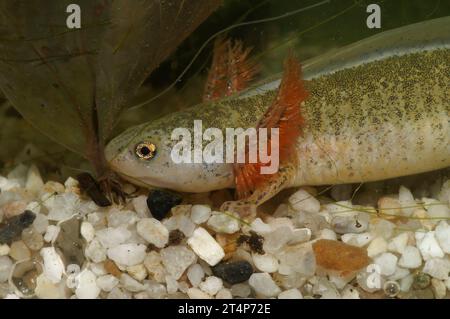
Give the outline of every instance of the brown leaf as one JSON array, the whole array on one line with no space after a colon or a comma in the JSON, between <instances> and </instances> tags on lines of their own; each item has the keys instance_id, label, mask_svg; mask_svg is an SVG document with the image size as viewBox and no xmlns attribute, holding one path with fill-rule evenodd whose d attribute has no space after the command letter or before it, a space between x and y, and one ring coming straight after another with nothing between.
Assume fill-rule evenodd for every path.
<instances>
[{"instance_id":1,"label":"brown leaf","mask_svg":"<svg viewBox=\"0 0 450 319\"><path fill-rule=\"evenodd\" d=\"M68 29L66 25L66 7L74 1L68 0L49 1L35 0L1 0L0 8L0 88L17 110L32 124L57 142L74 151L83 155L91 161L98 175L104 174L103 147L122 111L128 104L144 80L219 4L220 0L198 0L194 1L176 0L80 0L76 2L81 8L81 29Z\"/></svg>"},{"instance_id":2,"label":"brown leaf","mask_svg":"<svg viewBox=\"0 0 450 319\"><path fill-rule=\"evenodd\" d=\"M370 261L366 249L349 245L339 241L320 239L312 244L315 255L317 264L325 269L335 271L345 276L368 265Z\"/></svg>"}]
</instances>

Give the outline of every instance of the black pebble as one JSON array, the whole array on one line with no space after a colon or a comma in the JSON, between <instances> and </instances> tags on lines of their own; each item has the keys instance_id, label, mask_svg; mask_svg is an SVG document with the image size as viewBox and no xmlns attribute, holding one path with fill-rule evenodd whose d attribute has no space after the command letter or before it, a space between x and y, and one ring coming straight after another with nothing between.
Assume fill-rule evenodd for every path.
<instances>
[{"instance_id":1,"label":"black pebble","mask_svg":"<svg viewBox=\"0 0 450 319\"><path fill-rule=\"evenodd\" d=\"M27 210L21 214L10 218L0 224L0 244L9 244L20 237L23 230L31 225L37 216L31 211Z\"/></svg>"},{"instance_id":2,"label":"black pebble","mask_svg":"<svg viewBox=\"0 0 450 319\"><path fill-rule=\"evenodd\" d=\"M221 263L216 266L212 268L212 270L215 276L219 277L225 281L230 284L235 284L243 282L249 279L253 272L253 269L250 263L246 261L238 261L234 262Z\"/></svg>"},{"instance_id":3,"label":"black pebble","mask_svg":"<svg viewBox=\"0 0 450 319\"><path fill-rule=\"evenodd\" d=\"M99 185L93 177L88 173L83 173L76 176L82 190L87 193L90 198L100 207L106 207L111 206L111 202L105 195L102 191Z\"/></svg>"},{"instance_id":4,"label":"black pebble","mask_svg":"<svg viewBox=\"0 0 450 319\"><path fill-rule=\"evenodd\" d=\"M158 220L164 219L173 207L178 205L182 202L182 198L178 195L173 193L161 190L155 190L151 191L147 199L147 205L153 217Z\"/></svg>"}]
</instances>

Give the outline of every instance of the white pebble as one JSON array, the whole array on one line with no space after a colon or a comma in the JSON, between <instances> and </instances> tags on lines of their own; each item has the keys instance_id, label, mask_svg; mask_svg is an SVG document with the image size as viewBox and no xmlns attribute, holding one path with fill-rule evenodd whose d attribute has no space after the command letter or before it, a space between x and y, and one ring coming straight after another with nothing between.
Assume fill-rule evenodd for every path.
<instances>
[{"instance_id":1,"label":"white pebble","mask_svg":"<svg viewBox=\"0 0 450 319\"><path fill-rule=\"evenodd\" d=\"M398 258L394 254L390 253L383 253L375 258L374 259L374 263L380 266L380 271L381 275L385 275L388 276L394 274L394 273L396 269Z\"/></svg>"},{"instance_id":2,"label":"white pebble","mask_svg":"<svg viewBox=\"0 0 450 319\"><path fill-rule=\"evenodd\" d=\"M413 216L415 218L421 223L422 227L423 228L428 231L430 231L434 229L437 221L429 218L427 211L423 209L419 208L414 211Z\"/></svg>"},{"instance_id":3,"label":"white pebble","mask_svg":"<svg viewBox=\"0 0 450 319\"><path fill-rule=\"evenodd\" d=\"M78 299L93 299L97 298L101 290L96 283L96 277L94 273L89 270L83 270L78 276L78 283L76 288L75 293Z\"/></svg>"},{"instance_id":4,"label":"white pebble","mask_svg":"<svg viewBox=\"0 0 450 319\"><path fill-rule=\"evenodd\" d=\"M207 221L209 218L211 214L211 209L209 206L203 205L193 205L191 209L191 216L190 216L192 221L197 224L201 224Z\"/></svg>"},{"instance_id":5,"label":"white pebble","mask_svg":"<svg viewBox=\"0 0 450 319\"><path fill-rule=\"evenodd\" d=\"M190 287L190 285L185 281L182 281L178 282L178 287L179 291L183 293L187 293L187 292Z\"/></svg>"},{"instance_id":6,"label":"white pebble","mask_svg":"<svg viewBox=\"0 0 450 319\"><path fill-rule=\"evenodd\" d=\"M194 232L192 236L188 239L187 243L198 256L205 261L211 266L213 266L220 262L225 255L224 251L214 238L203 228L199 226Z\"/></svg>"},{"instance_id":7,"label":"white pebble","mask_svg":"<svg viewBox=\"0 0 450 319\"><path fill-rule=\"evenodd\" d=\"M80 231L81 233L81 234L86 241L89 242L93 240L95 235L95 230L93 226L88 222L82 222Z\"/></svg>"},{"instance_id":8,"label":"white pebble","mask_svg":"<svg viewBox=\"0 0 450 319\"><path fill-rule=\"evenodd\" d=\"M147 271L144 265L145 264L137 264L139 265L130 266L126 268L127 273L135 279L139 281L140 281L144 280L147 276Z\"/></svg>"},{"instance_id":9,"label":"white pebble","mask_svg":"<svg viewBox=\"0 0 450 319\"><path fill-rule=\"evenodd\" d=\"M443 299L446 295L446 291L447 289L445 284L443 281L433 278L431 281L431 283L436 300L437 299Z\"/></svg>"},{"instance_id":10,"label":"white pebble","mask_svg":"<svg viewBox=\"0 0 450 319\"><path fill-rule=\"evenodd\" d=\"M108 248L107 253L108 257L117 263L126 266L131 266L139 264L143 262L146 254L146 246L141 244L123 244L112 248Z\"/></svg>"},{"instance_id":11,"label":"white pebble","mask_svg":"<svg viewBox=\"0 0 450 319\"><path fill-rule=\"evenodd\" d=\"M124 226L126 227L130 225L134 225L138 219L135 212L128 210L120 210L116 208L113 208L108 212L107 217L108 226L113 228L117 227Z\"/></svg>"},{"instance_id":12,"label":"white pebble","mask_svg":"<svg viewBox=\"0 0 450 319\"><path fill-rule=\"evenodd\" d=\"M271 253L275 254L292 239L292 235L293 229L289 226L283 226L276 229L269 233L264 235L264 240L263 247L265 251Z\"/></svg>"},{"instance_id":13,"label":"white pebble","mask_svg":"<svg viewBox=\"0 0 450 319\"><path fill-rule=\"evenodd\" d=\"M256 294L266 297L274 297L278 295L281 291L281 290L276 284L272 278L268 273L253 273L249 279L249 285L252 287Z\"/></svg>"},{"instance_id":14,"label":"white pebble","mask_svg":"<svg viewBox=\"0 0 450 319\"><path fill-rule=\"evenodd\" d=\"M293 246L286 246L280 251L276 255L279 260L279 266L278 273L284 275L291 275L295 273L303 274L306 277L314 275L316 268L316 262L315 255L310 244L300 244Z\"/></svg>"},{"instance_id":15,"label":"white pebble","mask_svg":"<svg viewBox=\"0 0 450 319\"><path fill-rule=\"evenodd\" d=\"M403 232L389 241L388 248L389 251L394 252L401 254L402 254L407 245L409 237L408 233L407 232Z\"/></svg>"},{"instance_id":16,"label":"white pebble","mask_svg":"<svg viewBox=\"0 0 450 319\"><path fill-rule=\"evenodd\" d=\"M219 278L214 276L208 276L204 281L200 283L199 288L206 293L212 296L216 295L219 290L223 288L223 284L222 279Z\"/></svg>"},{"instance_id":17,"label":"white pebble","mask_svg":"<svg viewBox=\"0 0 450 319\"><path fill-rule=\"evenodd\" d=\"M350 275L348 276L330 275L328 276L330 284L331 283L334 284L335 287L340 290L344 288L353 278L354 277Z\"/></svg>"},{"instance_id":18,"label":"white pebble","mask_svg":"<svg viewBox=\"0 0 450 319\"><path fill-rule=\"evenodd\" d=\"M177 292L179 287L178 283L171 275L167 275L165 278L167 291L168 294L173 294Z\"/></svg>"},{"instance_id":19,"label":"white pebble","mask_svg":"<svg viewBox=\"0 0 450 319\"><path fill-rule=\"evenodd\" d=\"M118 287L115 287L106 297L106 299L130 299L132 298L132 294L129 292L125 290ZM136 299L137 299L141 296L139 294L135 294ZM145 294L145 297L143 298L150 298L149 294Z\"/></svg>"},{"instance_id":20,"label":"white pebble","mask_svg":"<svg viewBox=\"0 0 450 319\"><path fill-rule=\"evenodd\" d=\"M435 236L439 244L442 249L446 254L450 254L450 225L445 221L441 221L435 230Z\"/></svg>"},{"instance_id":21,"label":"white pebble","mask_svg":"<svg viewBox=\"0 0 450 319\"><path fill-rule=\"evenodd\" d=\"M415 275L411 274L405 277L400 280L400 290L403 292L408 292L410 289L414 281L414 276Z\"/></svg>"},{"instance_id":22,"label":"white pebble","mask_svg":"<svg viewBox=\"0 0 450 319\"><path fill-rule=\"evenodd\" d=\"M292 233L291 238L288 243L290 244L294 244L306 242L310 240L311 238L312 233L310 229L308 228L295 228L297 229L293 229Z\"/></svg>"},{"instance_id":23,"label":"white pebble","mask_svg":"<svg viewBox=\"0 0 450 319\"><path fill-rule=\"evenodd\" d=\"M288 227L292 229L294 229L294 225L292 219L290 218L284 217L280 217L282 218L270 218L268 221L268 223L273 231L279 228Z\"/></svg>"},{"instance_id":24,"label":"white pebble","mask_svg":"<svg viewBox=\"0 0 450 319\"><path fill-rule=\"evenodd\" d=\"M140 218L145 218L151 216L150 211L147 204L147 196L143 195L141 195L137 197L132 199L132 201L131 201L134 208L134 209Z\"/></svg>"},{"instance_id":25,"label":"white pebble","mask_svg":"<svg viewBox=\"0 0 450 319\"><path fill-rule=\"evenodd\" d=\"M26 183L25 188L35 195L39 194L41 192L44 185L42 178L38 169L35 165L31 165L28 171Z\"/></svg>"},{"instance_id":26,"label":"white pebble","mask_svg":"<svg viewBox=\"0 0 450 319\"><path fill-rule=\"evenodd\" d=\"M328 228L325 228L318 231L317 238L321 239L336 240L337 240L337 234L332 230Z\"/></svg>"},{"instance_id":27,"label":"white pebble","mask_svg":"<svg viewBox=\"0 0 450 319\"><path fill-rule=\"evenodd\" d=\"M403 251L403 253L399 261L399 266L411 269L418 268L422 263L422 258L420 252L416 247L412 246L406 246Z\"/></svg>"},{"instance_id":28,"label":"white pebble","mask_svg":"<svg viewBox=\"0 0 450 319\"><path fill-rule=\"evenodd\" d=\"M78 188L79 186L79 182L75 179L71 177L68 177L66 181L64 183L65 188L67 189L74 188Z\"/></svg>"},{"instance_id":29,"label":"white pebble","mask_svg":"<svg viewBox=\"0 0 450 319\"><path fill-rule=\"evenodd\" d=\"M43 236L39 233L32 227L28 227L22 231L22 239L25 244L30 250L37 251L41 249L43 247L44 243Z\"/></svg>"},{"instance_id":30,"label":"white pebble","mask_svg":"<svg viewBox=\"0 0 450 319\"><path fill-rule=\"evenodd\" d=\"M162 262L160 254L154 251L150 251L152 252L148 253L144 260L144 265L150 277L160 283L164 282L166 273L166 271L163 265L162 266Z\"/></svg>"},{"instance_id":31,"label":"white pebble","mask_svg":"<svg viewBox=\"0 0 450 319\"><path fill-rule=\"evenodd\" d=\"M382 237L386 239L388 239L392 237L394 229L395 229L395 224L387 220L383 219L378 219L371 222L370 227L371 233L376 237ZM392 215L392 212L388 213Z\"/></svg>"},{"instance_id":32,"label":"white pebble","mask_svg":"<svg viewBox=\"0 0 450 319\"><path fill-rule=\"evenodd\" d=\"M188 297L191 299L211 299L212 297L206 293L201 290L197 288L189 288L187 292Z\"/></svg>"},{"instance_id":33,"label":"white pebble","mask_svg":"<svg viewBox=\"0 0 450 319\"><path fill-rule=\"evenodd\" d=\"M170 274L177 280L181 277L184 272L189 266L195 262L196 258L195 254L191 250L186 247L182 246L169 246L169 247L162 249L160 253L163 263L168 273Z\"/></svg>"},{"instance_id":34,"label":"white pebble","mask_svg":"<svg viewBox=\"0 0 450 319\"><path fill-rule=\"evenodd\" d=\"M37 298L42 299L62 299L66 298L65 289L65 285L61 284L55 284L42 273L36 279L36 284L35 293Z\"/></svg>"},{"instance_id":35,"label":"white pebble","mask_svg":"<svg viewBox=\"0 0 450 319\"><path fill-rule=\"evenodd\" d=\"M395 281L396 281L401 279L409 275L410 273L411 272L407 269L403 268L397 266L395 272L387 278L390 280Z\"/></svg>"},{"instance_id":36,"label":"white pebble","mask_svg":"<svg viewBox=\"0 0 450 319\"><path fill-rule=\"evenodd\" d=\"M221 288L223 289L219 290L215 297L217 298L215 299L232 299L232 295L230 290L226 288Z\"/></svg>"},{"instance_id":37,"label":"white pebble","mask_svg":"<svg viewBox=\"0 0 450 319\"><path fill-rule=\"evenodd\" d=\"M44 205L48 207L49 211L47 216L49 220L57 221L61 221L69 219L74 215L79 214L80 210L80 205L81 199L74 193L64 193L51 197L54 199L51 201L45 201Z\"/></svg>"},{"instance_id":38,"label":"white pebble","mask_svg":"<svg viewBox=\"0 0 450 319\"><path fill-rule=\"evenodd\" d=\"M16 241L11 244L10 249L9 256L10 256L17 261L21 261L30 259L31 257L31 253L29 249L25 244L23 241Z\"/></svg>"},{"instance_id":39,"label":"white pebble","mask_svg":"<svg viewBox=\"0 0 450 319\"><path fill-rule=\"evenodd\" d=\"M11 259L7 256L0 256L0 283L6 282L8 279L12 269L13 265L13 263Z\"/></svg>"},{"instance_id":40,"label":"white pebble","mask_svg":"<svg viewBox=\"0 0 450 319\"><path fill-rule=\"evenodd\" d=\"M277 258L275 258L272 254L268 253L261 255L253 252L252 256L255 267L262 272L273 273L277 271L278 269L279 264Z\"/></svg>"},{"instance_id":41,"label":"white pebble","mask_svg":"<svg viewBox=\"0 0 450 319\"><path fill-rule=\"evenodd\" d=\"M195 229L196 228L196 224L194 224L188 216L184 215L177 216L178 218L178 228L186 237L190 237Z\"/></svg>"},{"instance_id":42,"label":"white pebble","mask_svg":"<svg viewBox=\"0 0 450 319\"><path fill-rule=\"evenodd\" d=\"M46 233L47 228L49 225L49 223L47 218L45 215L38 213L36 213L36 217L33 223L33 226L38 233L42 234Z\"/></svg>"},{"instance_id":43,"label":"white pebble","mask_svg":"<svg viewBox=\"0 0 450 319\"><path fill-rule=\"evenodd\" d=\"M89 268L97 277L100 276L106 275L107 273L107 272L104 266L104 263L90 263Z\"/></svg>"},{"instance_id":44,"label":"white pebble","mask_svg":"<svg viewBox=\"0 0 450 319\"><path fill-rule=\"evenodd\" d=\"M286 290L282 292L278 295L278 299L303 299L303 297L301 293L297 288L293 288L293 289Z\"/></svg>"},{"instance_id":45,"label":"white pebble","mask_svg":"<svg viewBox=\"0 0 450 319\"><path fill-rule=\"evenodd\" d=\"M428 216L434 218L450 218L450 208L444 203L442 203L435 199L426 198L422 198L423 203L424 201L424 206L426 207L427 213Z\"/></svg>"},{"instance_id":46,"label":"white pebble","mask_svg":"<svg viewBox=\"0 0 450 319\"><path fill-rule=\"evenodd\" d=\"M381 197L378 201L378 207L381 213L383 214L394 215L398 215L396 216L402 215L402 211L401 204L398 199L390 197L384 196L385 197Z\"/></svg>"},{"instance_id":47,"label":"white pebble","mask_svg":"<svg viewBox=\"0 0 450 319\"><path fill-rule=\"evenodd\" d=\"M449 278L450 268L450 261L445 259L438 258L434 258L426 261L425 266L424 264L423 272L437 279L443 280L447 280Z\"/></svg>"},{"instance_id":48,"label":"white pebble","mask_svg":"<svg viewBox=\"0 0 450 319\"><path fill-rule=\"evenodd\" d=\"M354 233L350 233L342 235L341 238L342 242L343 242L350 245L358 247L363 247L367 245L373 238L373 237L369 232L365 232L365 233L356 234Z\"/></svg>"},{"instance_id":49,"label":"white pebble","mask_svg":"<svg viewBox=\"0 0 450 319\"><path fill-rule=\"evenodd\" d=\"M122 274L120 277L120 286L131 292L138 292L143 291L147 288L145 286L127 274Z\"/></svg>"},{"instance_id":50,"label":"white pebble","mask_svg":"<svg viewBox=\"0 0 450 319\"><path fill-rule=\"evenodd\" d=\"M106 250L97 239L93 239L88 245L85 250L85 256L95 263L103 262L106 258Z\"/></svg>"},{"instance_id":51,"label":"white pebble","mask_svg":"<svg viewBox=\"0 0 450 319\"><path fill-rule=\"evenodd\" d=\"M383 237L375 237L370 243L367 249L368 256L372 258L378 255L387 251L388 245L386 241Z\"/></svg>"},{"instance_id":52,"label":"white pebble","mask_svg":"<svg viewBox=\"0 0 450 319\"><path fill-rule=\"evenodd\" d=\"M87 221L91 223L94 227L95 228L102 228L106 227L106 214L103 212L94 212L87 215Z\"/></svg>"},{"instance_id":53,"label":"white pebble","mask_svg":"<svg viewBox=\"0 0 450 319\"><path fill-rule=\"evenodd\" d=\"M112 248L124 243L132 236L131 232L125 227L119 227L117 228L109 227L96 231L96 238L99 240L103 247L108 248Z\"/></svg>"},{"instance_id":54,"label":"white pebble","mask_svg":"<svg viewBox=\"0 0 450 319\"><path fill-rule=\"evenodd\" d=\"M251 225L251 229L255 232L259 234L266 234L271 232L272 231L272 227L268 224L264 223L259 217L252 221Z\"/></svg>"},{"instance_id":55,"label":"white pebble","mask_svg":"<svg viewBox=\"0 0 450 319\"><path fill-rule=\"evenodd\" d=\"M370 217L367 213L353 211L349 212L341 213L336 213L331 217L330 223L334 231L339 234L354 233L362 233L367 230Z\"/></svg>"},{"instance_id":56,"label":"white pebble","mask_svg":"<svg viewBox=\"0 0 450 319\"><path fill-rule=\"evenodd\" d=\"M320 299L341 299L341 297L339 292L333 283L327 280L323 277L316 277L313 281L314 284L312 288L312 293L321 295Z\"/></svg>"},{"instance_id":57,"label":"white pebble","mask_svg":"<svg viewBox=\"0 0 450 319\"><path fill-rule=\"evenodd\" d=\"M63 275L65 271L65 267L63 262L60 256L56 251L54 247L47 247L41 249L40 254L42 256L44 264L44 273L47 278L54 283L60 282Z\"/></svg>"},{"instance_id":58,"label":"white pebble","mask_svg":"<svg viewBox=\"0 0 450 319\"><path fill-rule=\"evenodd\" d=\"M9 179L2 176L0 176L0 189L3 193L4 192L11 190L15 188L20 188L21 186L19 182L18 181L10 180Z\"/></svg>"},{"instance_id":59,"label":"white pebble","mask_svg":"<svg viewBox=\"0 0 450 319\"><path fill-rule=\"evenodd\" d=\"M153 218L145 218L140 220L137 224L137 230L138 234L148 242L159 248L163 248L168 242L169 238L169 232L167 228L159 221Z\"/></svg>"},{"instance_id":60,"label":"white pebble","mask_svg":"<svg viewBox=\"0 0 450 319\"><path fill-rule=\"evenodd\" d=\"M219 212L213 212L212 216L209 218L207 223L208 227L215 231L215 232L222 233L232 234L238 231L240 227L240 222L239 224L238 216L234 214L229 212L225 213Z\"/></svg>"},{"instance_id":61,"label":"white pebble","mask_svg":"<svg viewBox=\"0 0 450 319\"><path fill-rule=\"evenodd\" d=\"M313 196L309 194L309 193L302 189L301 189L289 197L289 203L291 207L291 208L297 211L301 211L311 213L318 213L320 209L320 202Z\"/></svg>"},{"instance_id":62,"label":"white pebble","mask_svg":"<svg viewBox=\"0 0 450 319\"><path fill-rule=\"evenodd\" d=\"M426 233L420 232L416 232L415 235L416 241L416 245L419 249L421 253L424 260L428 260L434 258L440 258L444 257L444 253L440 247L435 237L435 231L431 231Z\"/></svg>"},{"instance_id":63,"label":"white pebble","mask_svg":"<svg viewBox=\"0 0 450 319\"><path fill-rule=\"evenodd\" d=\"M326 204L322 205L324 209L321 211L325 211L331 214L339 213L343 213L347 211L352 208L352 204L351 201L347 200L341 200L343 201L338 201L335 203Z\"/></svg>"},{"instance_id":64,"label":"white pebble","mask_svg":"<svg viewBox=\"0 0 450 319\"><path fill-rule=\"evenodd\" d=\"M196 226L187 215L181 212L175 215L174 215L168 219L165 219L163 223L166 228L170 231L176 230L180 230L186 237L190 237L195 229ZM189 205L179 205L181 206L176 206L179 207L184 207Z\"/></svg>"},{"instance_id":65,"label":"white pebble","mask_svg":"<svg viewBox=\"0 0 450 319\"><path fill-rule=\"evenodd\" d=\"M0 256L4 256L8 255L10 251L10 247L6 244L2 244L4 245L0 245Z\"/></svg>"},{"instance_id":66,"label":"white pebble","mask_svg":"<svg viewBox=\"0 0 450 319\"><path fill-rule=\"evenodd\" d=\"M60 231L60 227L58 226L53 225L49 225L46 230L46 232L44 236L44 241L49 243L55 241Z\"/></svg>"},{"instance_id":67,"label":"white pebble","mask_svg":"<svg viewBox=\"0 0 450 319\"><path fill-rule=\"evenodd\" d=\"M187 272L187 276L189 280L193 287L197 287L201 282L202 281L205 274L203 268L198 264L194 264L190 266Z\"/></svg>"},{"instance_id":68,"label":"white pebble","mask_svg":"<svg viewBox=\"0 0 450 319\"><path fill-rule=\"evenodd\" d=\"M403 186L400 186L399 191L399 202L401 206L402 215L407 216L411 216L413 213L415 209L416 204L413 196L409 189Z\"/></svg>"}]
</instances>

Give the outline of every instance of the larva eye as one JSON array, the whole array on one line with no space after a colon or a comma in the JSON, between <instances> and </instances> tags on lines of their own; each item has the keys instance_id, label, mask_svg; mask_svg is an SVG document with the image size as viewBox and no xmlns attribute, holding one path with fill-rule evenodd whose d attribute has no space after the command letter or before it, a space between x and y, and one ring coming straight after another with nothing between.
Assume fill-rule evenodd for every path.
<instances>
[{"instance_id":1,"label":"larva eye","mask_svg":"<svg viewBox=\"0 0 450 319\"><path fill-rule=\"evenodd\" d=\"M156 145L152 143L148 142L142 142L137 145L135 149L135 153L140 159L149 160L153 158L156 154Z\"/></svg>"}]
</instances>

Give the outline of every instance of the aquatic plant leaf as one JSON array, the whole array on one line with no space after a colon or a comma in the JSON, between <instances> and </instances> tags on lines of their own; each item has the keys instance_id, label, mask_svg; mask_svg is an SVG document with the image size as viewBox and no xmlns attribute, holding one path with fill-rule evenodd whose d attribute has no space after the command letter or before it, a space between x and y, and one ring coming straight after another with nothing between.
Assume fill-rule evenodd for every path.
<instances>
[{"instance_id":1,"label":"aquatic plant leaf","mask_svg":"<svg viewBox=\"0 0 450 319\"><path fill-rule=\"evenodd\" d=\"M97 75L98 73L97 84L98 89L97 102L100 121L100 135L104 137L110 134L117 116L130 99L135 95L136 91L149 74L220 4L221 0L200 0L192 1L179 0L143 1L115 0L111 12L111 19L113 23L104 36L101 51L98 59L105 62L98 64Z\"/></svg>"},{"instance_id":2,"label":"aquatic plant leaf","mask_svg":"<svg viewBox=\"0 0 450 319\"><path fill-rule=\"evenodd\" d=\"M70 1L54 1L47 5L40 1L33 0L29 1L1 1L0 7L0 87L13 106L31 123L57 141L74 151L84 153L86 149L87 141L94 138L95 132L93 118L94 79L91 65L88 60L88 54L94 54L93 38L87 44L89 28L78 30L69 30L66 26L66 7ZM85 25L92 25L92 21L86 18ZM90 1L84 1L84 5Z\"/></svg>"},{"instance_id":3,"label":"aquatic plant leaf","mask_svg":"<svg viewBox=\"0 0 450 319\"><path fill-rule=\"evenodd\" d=\"M120 114L146 78L219 4L219 0L199 0L195 1L173 0L162 1L150 0L80 0L76 2L81 9L81 29L68 29L66 21L71 14L66 12L67 8L74 1L68 0L47 1L39 0L5 0L0 2L0 88L17 110L32 124L57 142L89 159L99 175L104 172L103 146Z\"/></svg>"}]
</instances>

